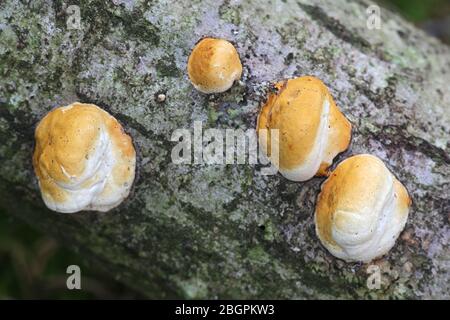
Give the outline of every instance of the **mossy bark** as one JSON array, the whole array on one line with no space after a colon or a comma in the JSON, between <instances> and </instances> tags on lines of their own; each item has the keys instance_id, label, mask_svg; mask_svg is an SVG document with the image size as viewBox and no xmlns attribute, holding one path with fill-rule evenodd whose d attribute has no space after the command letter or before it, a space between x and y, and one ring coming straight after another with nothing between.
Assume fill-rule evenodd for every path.
<instances>
[{"instance_id":1,"label":"mossy bark","mask_svg":"<svg viewBox=\"0 0 450 320\"><path fill-rule=\"evenodd\" d=\"M0 3L0 207L79 250L117 278L152 297L227 298L449 298L449 271L450 159L449 155L450 105L450 49L390 12L381 10L381 29L369 30L366 25L368 1L323 0L314 2L285 0L212 1L172 0L137 1L127 0L69 2L80 6L82 28L70 30L65 23L69 15L64 1L30 1L8 0ZM209 166L205 165L174 165L171 161L171 133L178 128L191 128L195 120L203 120L205 128L254 128L257 114L269 82L306 74L318 76L328 85L338 105L353 124L352 146L334 162L354 154L369 153L379 156L406 186L414 202L405 230L389 254L374 262L383 271L380 289L368 289L368 265L345 263L331 256L320 244L314 232L313 211L323 178L316 178L303 183L290 182L278 175L265 177L254 165ZM138 154L137 176L132 194L120 207L106 214L85 212L69 215L50 212L42 202L31 162L35 124L51 109L75 101L95 103L115 115L133 138ZM187 58L194 44L204 35L228 38L237 46L245 69L243 80L225 94L202 95L190 85L185 71ZM158 102L157 94L166 93L166 101Z\"/></svg>"}]
</instances>

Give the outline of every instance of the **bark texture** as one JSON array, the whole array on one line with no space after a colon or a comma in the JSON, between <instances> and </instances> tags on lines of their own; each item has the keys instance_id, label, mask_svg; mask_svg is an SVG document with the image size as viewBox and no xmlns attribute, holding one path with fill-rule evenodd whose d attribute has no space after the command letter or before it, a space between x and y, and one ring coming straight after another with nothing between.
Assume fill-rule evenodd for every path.
<instances>
[{"instance_id":1,"label":"bark texture","mask_svg":"<svg viewBox=\"0 0 450 320\"><path fill-rule=\"evenodd\" d=\"M214 0L94 1L69 1L81 8L81 29L67 29L67 1L31 1L7 0L0 4L0 207L86 254L94 263L150 297L174 298L450 298L449 278L450 160L450 49L390 12L381 9L381 30L369 30L366 26L368 2L335 0L307 1L300 0L244 1ZM263 176L257 167L249 165L175 165L171 163L171 133L178 128L192 128L194 120L202 120L205 128L254 128L259 107L270 81L307 74L317 76L328 85L338 105L353 124L353 136L350 149L336 159L335 164L352 154L371 153L380 157L409 190L413 203L407 226L393 249L383 258L373 262L382 272L380 289L368 289L369 265L349 264L332 257L320 244L314 230L313 217L315 202L324 178L316 178L303 183L290 182L279 175ZM89 212L67 215L50 212L42 202L31 164L35 125L51 109L75 101L95 103L112 113L133 137L138 154L137 176L132 194L120 207L106 214ZM188 55L196 42L204 35L223 37L236 44L245 69L242 81L225 94L202 95L190 85L185 69ZM165 102L158 102L158 93L166 93Z\"/></svg>"}]
</instances>

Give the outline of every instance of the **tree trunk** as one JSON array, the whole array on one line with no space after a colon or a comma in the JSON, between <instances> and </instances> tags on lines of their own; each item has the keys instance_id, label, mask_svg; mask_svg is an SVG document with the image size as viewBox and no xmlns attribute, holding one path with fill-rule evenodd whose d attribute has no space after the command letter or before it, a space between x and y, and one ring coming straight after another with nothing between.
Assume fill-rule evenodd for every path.
<instances>
[{"instance_id":1,"label":"tree trunk","mask_svg":"<svg viewBox=\"0 0 450 320\"><path fill-rule=\"evenodd\" d=\"M126 0L69 2L80 7L80 27L76 26L76 11L68 10L65 1L33 1L5 0L0 5L0 209L18 217L80 251L117 278L154 298L450 298L449 279L450 159L449 155L450 103L450 49L389 11L381 9L381 28L371 30L366 26L368 1L323 0L314 2L285 0L262 1L170 0L138 1ZM176 165L171 162L171 133L178 128L192 128L194 120L202 120L204 128L254 128L258 111L269 82L301 75L316 75L328 85L338 105L353 124L351 148L334 160L335 164L352 154L369 153L379 156L408 189L413 201L407 226L393 249L383 258L366 265L346 263L333 257L321 246L314 230L313 216L316 198L324 178L315 178L303 183L290 182L279 175L266 176L254 165ZM51 109L76 101L94 103L112 113L133 137L138 156L137 175L132 193L122 205L108 213L84 212L73 214L60 214L48 210L41 199L31 162L35 125ZM227 38L237 46L245 70L242 81L224 94L204 95L195 90L189 82L186 71L187 58L194 44L204 35ZM376 286L377 268L381 271L381 285ZM164 103L157 100L159 93L167 95Z\"/></svg>"}]
</instances>

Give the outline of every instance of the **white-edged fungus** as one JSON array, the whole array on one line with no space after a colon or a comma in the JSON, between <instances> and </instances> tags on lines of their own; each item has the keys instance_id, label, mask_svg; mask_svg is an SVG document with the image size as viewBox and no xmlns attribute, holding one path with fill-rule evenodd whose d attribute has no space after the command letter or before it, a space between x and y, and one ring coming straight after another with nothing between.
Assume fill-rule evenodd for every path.
<instances>
[{"instance_id":1,"label":"white-edged fungus","mask_svg":"<svg viewBox=\"0 0 450 320\"><path fill-rule=\"evenodd\" d=\"M394 245L396 240L406 224L411 201L406 189L393 175L379 158L367 154L363 154L348 158L340 163L323 185L316 204L315 217L316 232L321 242L331 254L346 261L359 261L368 262L387 253Z\"/></svg>"},{"instance_id":2,"label":"white-edged fungus","mask_svg":"<svg viewBox=\"0 0 450 320\"><path fill-rule=\"evenodd\" d=\"M128 196L134 179L136 158L135 151L130 137L125 132L117 120L107 112L92 104L74 103L68 106L56 108L47 114L39 123L35 132L36 145L33 157L33 163L43 199L48 208L59 212L70 213L84 210L107 211L117 206Z\"/></svg>"},{"instance_id":3,"label":"white-edged fungus","mask_svg":"<svg viewBox=\"0 0 450 320\"><path fill-rule=\"evenodd\" d=\"M242 65L238 53L233 45L228 41L223 39L209 38L204 38L196 45L189 56L187 69L189 77L194 87L198 90L204 93L220 93L226 91L233 85L234 81L239 80L242 74Z\"/></svg>"},{"instance_id":4,"label":"white-edged fungus","mask_svg":"<svg viewBox=\"0 0 450 320\"><path fill-rule=\"evenodd\" d=\"M347 149L351 136L351 124L339 110L325 85L319 79L309 76L297 78L279 82L275 85L276 92L270 93L268 99L260 111L257 125L260 147L285 178L294 181L305 181L316 175L327 175L327 170L336 155ZM278 129L279 140L272 144L271 129ZM271 157L271 154L277 154L279 157Z\"/></svg>"}]
</instances>

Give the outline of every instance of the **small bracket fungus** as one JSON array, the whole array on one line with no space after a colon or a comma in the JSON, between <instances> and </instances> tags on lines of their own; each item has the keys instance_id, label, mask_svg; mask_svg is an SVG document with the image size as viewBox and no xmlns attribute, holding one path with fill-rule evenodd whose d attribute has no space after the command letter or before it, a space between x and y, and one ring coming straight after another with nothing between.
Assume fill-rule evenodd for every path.
<instances>
[{"instance_id":1,"label":"small bracket fungus","mask_svg":"<svg viewBox=\"0 0 450 320\"><path fill-rule=\"evenodd\" d=\"M239 80L242 74L242 67L239 55L234 46L229 42L223 39L205 38L200 41L194 48L191 53L188 60L188 74L191 81L196 89L204 93L218 93L226 91L233 85L234 81Z\"/></svg>"},{"instance_id":2,"label":"small bracket fungus","mask_svg":"<svg viewBox=\"0 0 450 320\"><path fill-rule=\"evenodd\" d=\"M334 256L347 261L357 261L368 262L387 253L394 245L396 240L406 223L411 202L406 189L393 175L379 158L365 154L349 157L339 164L322 186L322 190L318 197L315 213L315 220L316 232L321 242Z\"/></svg>"},{"instance_id":3,"label":"small bracket fungus","mask_svg":"<svg viewBox=\"0 0 450 320\"><path fill-rule=\"evenodd\" d=\"M48 113L39 123L35 132L36 145L33 157L33 164L38 180L44 202L51 209L59 212L70 213L85 210L107 211L119 205L128 195L134 179L136 158L131 138L123 130L118 121L107 112L92 104L74 103L68 106L57 108Z\"/></svg>"},{"instance_id":4,"label":"small bracket fungus","mask_svg":"<svg viewBox=\"0 0 450 320\"><path fill-rule=\"evenodd\" d=\"M297 181L305 181L316 175L327 175L327 170L336 155L347 149L351 136L351 124L340 111L336 105L326 86L319 79L309 76L305 76L280 82L275 85L276 93L270 93L267 101L260 111L257 127L260 147L278 169L283 176L290 180ZM278 129L279 140L271 138L272 129ZM277 160L270 158L270 154L278 154Z\"/></svg>"}]
</instances>

